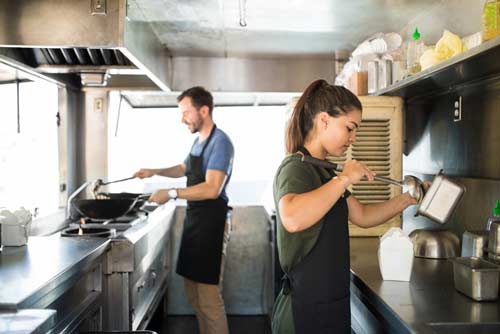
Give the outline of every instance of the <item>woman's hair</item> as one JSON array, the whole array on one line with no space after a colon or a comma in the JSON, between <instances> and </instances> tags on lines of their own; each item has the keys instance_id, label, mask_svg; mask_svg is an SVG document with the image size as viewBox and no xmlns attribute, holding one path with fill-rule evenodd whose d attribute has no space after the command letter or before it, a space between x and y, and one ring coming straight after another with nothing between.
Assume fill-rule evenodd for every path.
<instances>
[{"instance_id":1,"label":"woman's hair","mask_svg":"<svg viewBox=\"0 0 500 334\"><path fill-rule=\"evenodd\" d=\"M294 153L303 145L309 132L313 127L313 121L317 113L322 112L327 112L330 116L335 117L346 114L353 110L362 110L362 105L358 98L350 91L344 87L331 85L324 80L316 80L308 86L296 104L290 117L287 123L285 134L285 144L287 153Z\"/></svg>"}]
</instances>

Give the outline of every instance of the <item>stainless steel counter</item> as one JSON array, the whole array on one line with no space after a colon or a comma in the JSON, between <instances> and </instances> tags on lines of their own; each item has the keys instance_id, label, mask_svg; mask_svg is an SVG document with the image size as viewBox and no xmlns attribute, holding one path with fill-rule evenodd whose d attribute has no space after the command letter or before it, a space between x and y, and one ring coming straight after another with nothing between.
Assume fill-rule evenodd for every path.
<instances>
[{"instance_id":1,"label":"stainless steel counter","mask_svg":"<svg viewBox=\"0 0 500 334\"><path fill-rule=\"evenodd\" d=\"M108 247L109 241L105 239L64 238L57 235L47 237L30 237L28 245L20 247L4 247L4 251L0 255L0 309L6 309L15 310L34 307L41 298L61 283L103 254Z\"/></svg>"},{"instance_id":2,"label":"stainless steel counter","mask_svg":"<svg viewBox=\"0 0 500 334\"><path fill-rule=\"evenodd\" d=\"M53 310L36 310L29 309L25 310L8 312L0 312L0 334L7 334L11 333L22 334L42 334L47 332L52 328L55 323L55 318L56 312Z\"/></svg>"},{"instance_id":3,"label":"stainless steel counter","mask_svg":"<svg viewBox=\"0 0 500 334\"><path fill-rule=\"evenodd\" d=\"M351 267L353 284L372 305L373 309L385 309L391 316L402 321L405 327L414 333L436 333L426 324L431 323L494 323L500 322L500 302L476 302L455 290L453 280L453 270L451 261L415 258L410 282L388 281L383 281L380 273L377 254L379 243L379 238L351 238Z\"/></svg>"}]
</instances>

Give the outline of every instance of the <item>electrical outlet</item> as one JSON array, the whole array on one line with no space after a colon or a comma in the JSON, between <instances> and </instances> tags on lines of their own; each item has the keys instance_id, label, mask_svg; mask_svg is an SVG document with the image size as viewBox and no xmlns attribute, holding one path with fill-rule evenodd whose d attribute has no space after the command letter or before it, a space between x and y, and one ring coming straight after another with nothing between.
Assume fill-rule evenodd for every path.
<instances>
[{"instance_id":1,"label":"electrical outlet","mask_svg":"<svg viewBox=\"0 0 500 334\"><path fill-rule=\"evenodd\" d=\"M460 95L454 102L454 109L453 120L454 122L458 122L462 120L462 98Z\"/></svg>"},{"instance_id":2,"label":"electrical outlet","mask_svg":"<svg viewBox=\"0 0 500 334\"><path fill-rule=\"evenodd\" d=\"M106 15L106 0L90 0L91 4L91 14L94 15Z\"/></svg>"},{"instance_id":3,"label":"electrical outlet","mask_svg":"<svg viewBox=\"0 0 500 334\"><path fill-rule=\"evenodd\" d=\"M99 113L103 111L103 99L101 98L95 98L94 101L94 111Z\"/></svg>"}]
</instances>

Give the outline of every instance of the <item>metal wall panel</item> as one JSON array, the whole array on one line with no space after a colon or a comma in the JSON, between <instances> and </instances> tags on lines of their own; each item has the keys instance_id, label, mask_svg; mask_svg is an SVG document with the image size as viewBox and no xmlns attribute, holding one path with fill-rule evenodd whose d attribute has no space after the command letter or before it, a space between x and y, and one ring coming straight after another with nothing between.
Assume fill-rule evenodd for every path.
<instances>
[{"instance_id":1,"label":"metal wall panel","mask_svg":"<svg viewBox=\"0 0 500 334\"><path fill-rule=\"evenodd\" d=\"M173 73L171 89L175 91L182 91L193 86L201 85L211 91L239 92L302 92L313 80L324 79L331 83L333 82L335 75L334 69L335 65L333 55L332 58L299 58L293 59L281 58L271 59L226 58L176 57L172 59L172 64Z\"/></svg>"},{"instance_id":2,"label":"metal wall panel","mask_svg":"<svg viewBox=\"0 0 500 334\"><path fill-rule=\"evenodd\" d=\"M407 233L416 228L450 228L460 236L464 230L483 229L487 219L493 209L496 199L500 199L500 133L497 128L500 123L500 80L466 86L455 92L445 94L428 101L413 102L408 105L405 123L405 154L403 164L404 174L412 174L430 181L440 169L444 169L444 173L453 177L466 186L467 190L456 211L448 223L443 226L421 217L413 217L416 208L407 209L404 213L404 228ZM462 121L453 122L454 101L462 95Z\"/></svg>"}]
</instances>

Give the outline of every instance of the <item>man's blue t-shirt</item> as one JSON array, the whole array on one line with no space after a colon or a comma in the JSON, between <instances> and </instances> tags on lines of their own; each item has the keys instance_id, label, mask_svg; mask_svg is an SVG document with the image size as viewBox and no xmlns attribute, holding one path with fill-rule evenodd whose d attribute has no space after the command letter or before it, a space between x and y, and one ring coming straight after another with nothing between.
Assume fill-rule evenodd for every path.
<instances>
[{"instance_id":1,"label":"man's blue t-shirt","mask_svg":"<svg viewBox=\"0 0 500 334\"><path fill-rule=\"evenodd\" d=\"M204 152L203 157L203 162L202 167L204 175L208 169L224 171L227 176L226 184L224 186L221 192L221 197L227 201L228 199L225 189L227 184L228 184L231 176L234 156L234 147L228 135L218 128L216 128L209 143ZM206 143L207 139L199 143L199 138L196 138L191 149L190 154L199 157ZM185 164L189 159L189 155L185 158Z\"/></svg>"}]
</instances>

